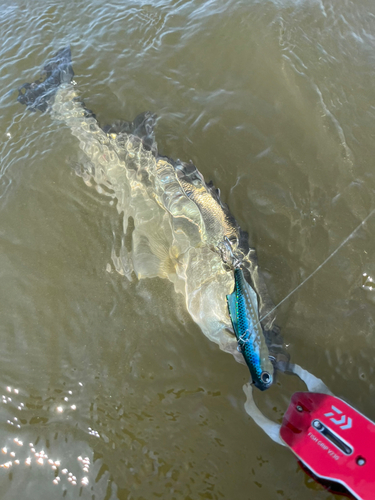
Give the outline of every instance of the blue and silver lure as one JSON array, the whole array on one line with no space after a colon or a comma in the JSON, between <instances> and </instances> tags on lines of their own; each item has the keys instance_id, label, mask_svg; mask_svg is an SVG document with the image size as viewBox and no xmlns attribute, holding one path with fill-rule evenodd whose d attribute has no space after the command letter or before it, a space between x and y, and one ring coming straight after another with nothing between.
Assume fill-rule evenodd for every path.
<instances>
[{"instance_id":1,"label":"blue and silver lure","mask_svg":"<svg viewBox=\"0 0 375 500\"><path fill-rule=\"evenodd\" d=\"M259 321L258 310L258 302L256 293L247 282L242 271L239 267L235 267L234 273L235 283L234 291L229 295L227 295L227 301L229 313L237 340L239 349L243 356L248 366L255 386L261 390L265 390L271 386L273 382L274 368L269 358L269 353L262 328Z\"/></svg>"}]
</instances>

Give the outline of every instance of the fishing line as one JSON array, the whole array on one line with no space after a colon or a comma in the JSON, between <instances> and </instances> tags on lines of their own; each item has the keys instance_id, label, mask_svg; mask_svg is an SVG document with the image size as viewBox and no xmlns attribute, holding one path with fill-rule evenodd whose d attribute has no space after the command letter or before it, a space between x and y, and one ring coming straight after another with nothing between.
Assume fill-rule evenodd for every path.
<instances>
[{"instance_id":1,"label":"fishing line","mask_svg":"<svg viewBox=\"0 0 375 500\"><path fill-rule=\"evenodd\" d=\"M299 289L311 278L340 250L352 237L367 221L375 212L375 207L350 234L347 238L343 240L339 246L304 280L283 299L270 311L259 320L259 322L263 321L266 318L295 293Z\"/></svg>"}]
</instances>

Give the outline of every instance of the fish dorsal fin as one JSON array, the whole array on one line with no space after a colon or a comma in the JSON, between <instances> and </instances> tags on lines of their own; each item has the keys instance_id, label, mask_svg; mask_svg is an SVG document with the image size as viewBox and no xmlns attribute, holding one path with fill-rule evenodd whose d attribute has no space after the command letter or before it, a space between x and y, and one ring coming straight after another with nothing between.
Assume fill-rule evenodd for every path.
<instances>
[{"instance_id":1,"label":"fish dorsal fin","mask_svg":"<svg viewBox=\"0 0 375 500\"><path fill-rule=\"evenodd\" d=\"M220 197L220 189L215 187L212 180L210 180L206 185L211 194L216 201L221 204L222 203Z\"/></svg>"},{"instance_id":2,"label":"fish dorsal fin","mask_svg":"<svg viewBox=\"0 0 375 500\"><path fill-rule=\"evenodd\" d=\"M186 182L186 183L194 185L195 187L202 186L207 190L206 184L203 176L199 171L195 165L191 162L188 163L178 160L175 162L175 166L177 173L178 178Z\"/></svg>"},{"instance_id":3,"label":"fish dorsal fin","mask_svg":"<svg viewBox=\"0 0 375 500\"><path fill-rule=\"evenodd\" d=\"M124 134L133 135L140 138L145 149L151 151L157 157L157 145L155 140L154 131L156 120L156 115L148 111L140 114L131 122L123 120L117 120L111 124L102 127L103 131L108 134L118 134L116 135Z\"/></svg>"}]
</instances>

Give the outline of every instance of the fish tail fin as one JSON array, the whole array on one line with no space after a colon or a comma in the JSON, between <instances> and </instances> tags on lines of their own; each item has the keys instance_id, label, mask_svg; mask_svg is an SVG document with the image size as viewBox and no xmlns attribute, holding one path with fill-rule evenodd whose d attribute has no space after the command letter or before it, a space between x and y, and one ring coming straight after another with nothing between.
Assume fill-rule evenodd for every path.
<instances>
[{"instance_id":1,"label":"fish tail fin","mask_svg":"<svg viewBox=\"0 0 375 500\"><path fill-rule=\"evenodd\" d=\"M48 109L48 102L55 93L60 84L65 83L70 83L74 75L71 58L71 51L69 46L61 49L50 59L45 63L41 78L32 83L26 83L18 88L19 94L17 100L22 104L26 105L28 109L35 111L38 110L43 112Z\"/></svg>"}]
</instances>

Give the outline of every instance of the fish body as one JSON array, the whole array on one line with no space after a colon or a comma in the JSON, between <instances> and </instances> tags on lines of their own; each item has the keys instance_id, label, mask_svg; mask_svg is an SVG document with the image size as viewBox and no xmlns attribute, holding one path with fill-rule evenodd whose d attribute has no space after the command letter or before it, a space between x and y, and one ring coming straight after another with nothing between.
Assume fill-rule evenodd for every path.
<instances>
[{"instance_id":1,"label":"fish body","mask_svg":"<svg viewBox=\"0 0 375 500\"><path fill-rule=\"evenodd\" d=\"M206 183L202 175L194 165L173 160L159 154L153 132L156 116L149 112L143 113L130 122L119 120L112 125L100 126L94 114L87 108L74 87L70 47L59 50L45 65L42 77L33 83L26 83L19 88L18 101L32 110L39 110L43 112L50 108L55 118L65 122L79 139L82 148L92 161L98 161L95 157L96 149L89 145L89 134L93 135L110 149L114 150L119 160L126 165L127 169L135 171L144 186L150 185L153 198L161 207L172 215L175 228L188 233L195 243L198 235L199 239L221 255L226 263L222 249L225 239L230 241L235 254L243 240L241 229L225 204L220 200L219 191L210 183ZM246 249L240 255L240 259L246 254ZM196 229L190 229L193 224Z\"/></svg>"},{"instance_id":2,"label":"fish body","mask_svg":"<svg viewBox=\"0 0 375 500\"><path fill-rule=\"evenodd\" d=\"M131 234L132 249L130 258L125 247L121 247L121 261L129 272L134 271L138 278L156 276L170 278L181 293L189 293L188 309L200 324L210 324L206 331L229 327L226 308L221 297L232 289L232 276L223 264L236 267L240 265L250 273L254 290L249 287L246 299L241 298L241 287L247 288L241 271L236 273L235 292L228 296L229 311L236 335L256 384L259 377L254 367L268 361L265 343L257 315L267 318L263 321L266 335L280 336L274 322L273 305L258 267L255 250L249 247L248 235L241 229L211 182L206 183L202 175L193 164L176 161L159 154L154 136L155 115L149 112L140 114L131 122L119 120L109 125L101 126L94 113L87 108L74 83L70 47L59 50L45 65L42 78L32 83L26 83L19 88L18 101L32 111L50 111L53 118L63 122L75 137L93 167L90 174L95 183L114 191L118 201L117 209L124 212L124 234L128 231L129 217L133 218L135 229ZM252 328L241 333L240 316L235 310L245 299L244 311ZM275 342L270 342L272 352ZM272 366L267 368L271 374ZM259 360L254 357L257 352Z\"/></svg>"},{"instance_id":3,"label":"fish body","mask_svg":"<svg viewBox=\"0 0 375 500\"><path fill-rule=\"evenodd\" d=\"M269 353L261 325L259 321L257 295L245 279L242 269L236 268L234 272L235 282L234 290L231 295L227 295L227 300L229 313L240 351L241 351L248 366L255 386L262 390L269 388L272 384L273 380L274 369L269 357Z\"/></svg>"},{"instance_id":4,"label":"fish body","mask_svg":"<svg viewBox=\"0 0 375 500\"><path fill-rule=\"evenodd\" d=\"M202 175L194 165L184 163L176 162L176 169L178 181L185 194L198 208L203 220L204 226L203 230L205 239L216 248L227 238L236 249L240 239L240 228L233 216L230 213L228 207L221 202L219 195L219 191L211 183L207 184Z\"/></svg>"}]
</instances>

